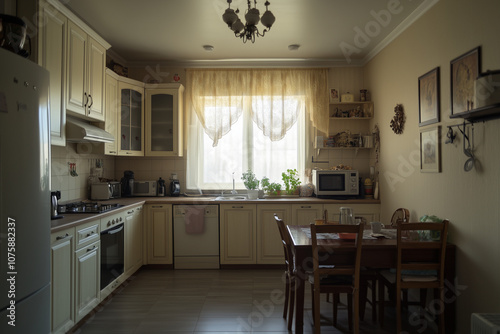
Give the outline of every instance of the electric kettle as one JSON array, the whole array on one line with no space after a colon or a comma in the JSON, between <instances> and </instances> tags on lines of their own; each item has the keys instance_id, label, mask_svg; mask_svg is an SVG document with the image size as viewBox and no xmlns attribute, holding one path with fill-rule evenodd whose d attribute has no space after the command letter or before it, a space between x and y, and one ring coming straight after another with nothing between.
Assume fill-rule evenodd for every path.
<instances>
[{"instance_id":1,"label":"electric kettle","mask_svg":"<svg viewBox=\"0 0 500 334\"><path fill-rule=\"evenodd\" d=\"M58 201L61 197L61 192L59 191L52 191L51 194L51 220L63 218L63 216L58 214L58 210L57 209L58 205Z\"/></svg>"}]
</instances>

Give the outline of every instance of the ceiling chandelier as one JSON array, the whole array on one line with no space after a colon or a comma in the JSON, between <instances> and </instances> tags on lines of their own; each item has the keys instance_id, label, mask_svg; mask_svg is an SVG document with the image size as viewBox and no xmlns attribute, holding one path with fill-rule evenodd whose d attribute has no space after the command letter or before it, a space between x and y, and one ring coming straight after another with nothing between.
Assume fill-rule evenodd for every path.
<instances>
[{"instance_id":1,"label":"ceiling chandelier","mask_svg":"<svg viewBox=\"0 0 500 334\"><path fill-rule=\"evenodd\" d=\"M251 1L247 0L248 6L245 16L246 24L244 25L237 15L239 12L239 8L235 11L229 7L231 6L232 0L227 0L228 7L222 16L223 20L234 33L236 37L241 38L245 44L249 39L253 44L257 36L263 37L271 28L275 20L275 16L267 9L271 2L267 1L265 2L266 10L260 18L260 13L256 6L258 1L254 0L254 8L251 8ZM257 25L260 21L266 28L260 33Z\"/></svg>"}]
</instances>

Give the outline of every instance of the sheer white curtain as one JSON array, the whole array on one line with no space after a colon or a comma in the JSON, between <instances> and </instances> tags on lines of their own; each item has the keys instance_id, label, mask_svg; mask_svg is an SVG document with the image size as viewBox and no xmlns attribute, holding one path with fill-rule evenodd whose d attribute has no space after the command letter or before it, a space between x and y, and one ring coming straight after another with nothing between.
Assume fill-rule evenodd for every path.
<instances>
[{"instance_id":1,"label":"sheer white curtain","mask_svg":"<svg viewBox=\"0 0 500 334\"><path fill-rule=\"evenodd\" d=\"M306 116L321 131L328 132L328 91L327 82L328 70L324 69L187 69L186 106L190 120L188 131L187 188L217 189L230 187L232 181L229 176L234 173L237 185L242 186L240 178L243 171L250 167L256 174L259 179L266 175L276 182L281 180L281 172L289 168L297 168L301 176L305 163L305 120ZM233 126L235 131L230 131Z\"/></svg>"},{"instance_id":2,"label":"sheer white curtain","mask_svg":"<svg viewBox=\"0 0 500 334\"><path fill-rule=\"evenodd\" d=\"M244 110L251 110L253 120L266 136L273 141L282 139L289 128L296 122L299 112L305 108L314 126L323 132L328 133L328 89L327 85L328 69L187 69L187 97L207 135L213 140L213 145L216 146L219 140L230 130L232 125L238 120Z\"/></svg>"}]
</instances>

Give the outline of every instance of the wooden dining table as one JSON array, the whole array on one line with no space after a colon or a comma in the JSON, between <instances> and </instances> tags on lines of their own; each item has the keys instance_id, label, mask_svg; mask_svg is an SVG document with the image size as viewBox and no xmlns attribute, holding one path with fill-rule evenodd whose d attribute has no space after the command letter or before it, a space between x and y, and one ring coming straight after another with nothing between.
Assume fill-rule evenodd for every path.
<instances>
[{"instance_id":1,"label":"wooden dining table","mask_svg":"<svg viewBox=\"0 0 500 334\"><path fill-rule=\"evenodd\" d=\"M292 247L296 271L295 308L295 333L303 333L304 317L304 298L305 284L308 279L308 273L312 272L312 251L310 233L308 233L310 225L288 225L287 227L291 235ZM361 266L373 268L395 268L397 260L397 239L387 232L388 237L378 238L370 238L370 231L365 231L362 246ZM451 333L455 332L455 278L455 259L456 247L452 244L447 245L445 264L445 325L446 331ZM353 240L343 240L336 238L325 238L317 241L324 247L332 246L332 248L341 246L348 243L353 243ZM421 250L412 255L417 261L430 255Z\"/></svg>"}]
</instances>

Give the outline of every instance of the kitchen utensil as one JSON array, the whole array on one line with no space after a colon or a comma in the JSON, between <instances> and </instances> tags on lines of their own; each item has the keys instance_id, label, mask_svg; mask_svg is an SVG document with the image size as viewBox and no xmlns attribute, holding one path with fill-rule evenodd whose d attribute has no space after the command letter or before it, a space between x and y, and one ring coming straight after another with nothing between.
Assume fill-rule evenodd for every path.
<instances>
[{"instance_id":1,"label":"kitchen utensil","mask_svg":"<svg viewBox=\"0 0 500 334\"><path fill-rule=\"evenodd\" d=\"M51 194L51 219L53 220L63 218L63 216L58 214L58 201L61 197L61 192L59 191L52 191Z\"/></svg>"},{"instance_id":2,"label":"kitchen utensil","mask_svg":"<svg viewBox=\"0 0 500 334\"><path fill-rule=\"evenodd\" d=\"M473 154L473 150L474 144L473 140L474 136L474 129L472 125L472 138L468 137L469 133L467 128L467 136L464 135L464 154L469 157L466 161L464 165L464 169L467 173L468 172L473 169L473 168L475 164L475 158ZM465 149L465 138L467 139L468 145L467 149ZM471 140L472 142L472 148L471 145Z\"/></svg>"},{"instance_id":3,"label":"kitchen utensil","mask_svg":"<svg viewBox=\"0 0 500 334\"><path fill-rule=\"evenodd\" d=\"M352 209L348 207L341 207L340 210L340 224L346 224L350 225L354 224L354 221Z\"/></svg>"},{"instance_id":4,"label":"kitchen utensil","mask_svg":"<svg viewBox=\"0 0 500 334\"><path fill-rule=\"evenodd\" d=\"M17 17L3 14L0 14L0 47L8 50L20 55L25 58L29 56L29 52L23 49L27 38L26 34L27 26L25 22L21 19Z\"/></svg>"}]
</instances>

